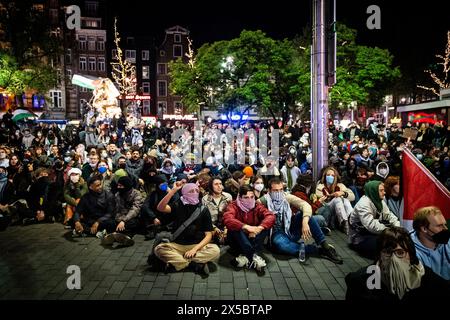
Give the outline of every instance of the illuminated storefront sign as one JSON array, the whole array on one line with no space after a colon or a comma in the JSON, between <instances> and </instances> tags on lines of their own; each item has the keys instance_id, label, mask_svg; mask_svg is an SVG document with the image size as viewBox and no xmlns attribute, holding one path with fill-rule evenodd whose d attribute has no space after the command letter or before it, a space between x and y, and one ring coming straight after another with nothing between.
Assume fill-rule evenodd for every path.
<instances>
[{"instance_id":1,"label":"illuminated storefront sign","mask_svg":"<svg viewBox=\"0 0 450 320\"><path fill-rule=\"evenodd\" d=\"M126 95L125 98L127 100L151 100L151 96L149 95Z\"/></svg>"},{"instance_id":2,"label":"illuminated storefront sign","mask_svg":"<svg viewBox=\"0 0 450 320\"><path fill-rule=\"evenodd\" d=\"M194 121L198 119L193 115L168 115L164 114L163 116L163 120L190 120Z\"/></svg>"}]
</instances>

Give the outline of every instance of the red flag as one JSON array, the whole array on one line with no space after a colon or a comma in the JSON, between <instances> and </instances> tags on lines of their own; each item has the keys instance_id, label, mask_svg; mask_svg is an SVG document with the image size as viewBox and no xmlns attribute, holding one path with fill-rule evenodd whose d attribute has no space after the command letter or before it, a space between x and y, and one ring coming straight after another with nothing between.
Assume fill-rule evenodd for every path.
<instances>
[{"instance_id":1,"label":"red flag","mask_svg":"<svg viewBox=\"0 0 450 320\"><path fill-rule=\"evenodd\" d=\"M408 225L412 222L415 211L421 207L432 206L438 207L442 212L446 220L450 220L450 193L443 185L409 150L405 149L403 152L402 161L403 183L402 183L404 199L404 208L403 219Z\"/></svg>"}]
</instances>

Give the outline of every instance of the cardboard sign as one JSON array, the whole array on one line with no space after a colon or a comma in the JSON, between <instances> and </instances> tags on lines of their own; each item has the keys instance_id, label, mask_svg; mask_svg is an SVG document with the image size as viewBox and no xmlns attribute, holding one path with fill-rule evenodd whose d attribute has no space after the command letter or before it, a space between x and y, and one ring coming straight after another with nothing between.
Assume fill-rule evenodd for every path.
<instances>
[{"instance_id":1,"label":"cardboard sign","mask_svg":"<svg viewBox=\"0 0 450 320\"><path fill-rule=\"evenodd\" d=\"M418 130L417 129L409 128L405 128L403 131L403 135L401 135L405 138L411 138L411 140L415 140L418 134Z\"/></svg>"}]
</instances>

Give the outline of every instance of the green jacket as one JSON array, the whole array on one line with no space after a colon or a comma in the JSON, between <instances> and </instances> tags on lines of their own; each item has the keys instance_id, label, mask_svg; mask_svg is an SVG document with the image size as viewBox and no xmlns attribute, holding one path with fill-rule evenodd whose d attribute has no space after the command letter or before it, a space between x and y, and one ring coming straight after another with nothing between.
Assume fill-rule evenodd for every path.
<instances>
[{"instance_id":1,"label":"green jacket","mask_svg":"<svg viewBox=\"0 0 450 320\"><path fill-rule=\"evenodd\" d=\"M69 180L66 183L64 187L64 198L67 204L70 205L75 206L77 205L76 200L81 198L81 196L82 196L88 192L88 187L86 182L80 176L80 180L79 182L75 184Z\"/></svg>"}]
</instances>

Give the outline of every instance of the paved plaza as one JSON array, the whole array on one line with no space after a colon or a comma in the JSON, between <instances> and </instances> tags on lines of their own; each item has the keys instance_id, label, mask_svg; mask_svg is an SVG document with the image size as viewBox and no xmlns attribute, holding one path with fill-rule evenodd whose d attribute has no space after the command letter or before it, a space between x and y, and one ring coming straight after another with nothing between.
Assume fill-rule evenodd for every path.
<instances>
[{"instance_id":1,"label":"paved plaza","mask_svg":"<svg viewBox=\"0 0 450 320\"><path fill-rule=\"evenodd\" d=\"M228 252L228 247L222 247L220 258L215 269L211 268L211 275L205 279L189 271L165 274L149 271L146 262L147 256L152 246L153 241L145 241L142 235L135 236L135 245L131 247L104 247L100 245L100 240L94 237L72 238L71 231L66 229L60 224L44 224L38 225L8 227L6 231L0 232L0 299L66 299L97 300L101 299L140 300L180 299L191 300L259 300L264 299L279 300L344 300L346 288L344 276L349 272L369 264L369 260L360 257L348 248L344 234L335 230L327 237L344 259L344 263L340 266L319 257L310 257L305 264L300 264L296 258L277 255L264 251L263 255L268 264L265 276L258 277L254 270L245 270L235 271L230 264L232 257ZM66 272L69 265L78 265L81 271L81 290L71 290L67 289L67 278L71 275Z\"/></svg>"}]
</instances>

